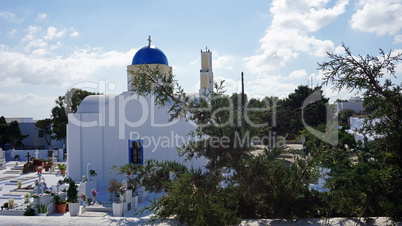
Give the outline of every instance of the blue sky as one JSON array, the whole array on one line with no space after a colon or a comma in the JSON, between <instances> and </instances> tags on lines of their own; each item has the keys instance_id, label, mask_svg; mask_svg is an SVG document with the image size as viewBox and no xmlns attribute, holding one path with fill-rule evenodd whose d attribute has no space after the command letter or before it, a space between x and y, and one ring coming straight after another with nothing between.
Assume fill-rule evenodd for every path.
<instances>
[{"instance_id":1,"label":"blue sky","mask_svg":"<svg viewBox=\"0 0 402 226\"><path fill-rule=\"evenodd\" d=\"M203 1L144 1L27 1L12 0L0 2L0 115L7 117L31 117L38 119L49 117L56 98L71 88L95 87L88 90L117 95L127 89L126 69L136 51L147 44L148 35L152 36L153 44L165 52L177 78L187 92L199 91L200 49L209 48L213 53L213 69L216 80L225 79L229 94L239 91L240 73L245 72L245 90L251 97L276 96L284 97L301 84L305 86L312 77L315 85L320 84L322 75L317 69L317 63L327 60L325 51L342 53L341 42L349 46L354 54L378 54L378 48L400 52L402 47L402 0L364 0L354 1L342 0L332 1L328 0L218 1L207 0ZM325 86L325 95L333 99L350 97L354 95L347 92L333 93ZM397 82L401 83L402 64L397 67Z\"/></svg>"}]
</instances>

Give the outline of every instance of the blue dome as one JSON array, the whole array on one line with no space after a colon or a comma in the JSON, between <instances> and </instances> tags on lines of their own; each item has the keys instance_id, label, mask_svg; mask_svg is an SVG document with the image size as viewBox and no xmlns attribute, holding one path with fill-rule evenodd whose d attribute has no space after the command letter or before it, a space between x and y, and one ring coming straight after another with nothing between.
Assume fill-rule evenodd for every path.
<instances>
[{"instance_id":1,"label":"blue dome","mask_svg":"<svg viewBox=\"0 0 402 226\"><path fill-rule=\"evenodd\" d=\"M134 56L132 61L132 65L145 64L163 64L168 66L168 61L166 55L159 49L153 46L146 46L137 51L137 52Z\"/></svg>"}]
</instances>

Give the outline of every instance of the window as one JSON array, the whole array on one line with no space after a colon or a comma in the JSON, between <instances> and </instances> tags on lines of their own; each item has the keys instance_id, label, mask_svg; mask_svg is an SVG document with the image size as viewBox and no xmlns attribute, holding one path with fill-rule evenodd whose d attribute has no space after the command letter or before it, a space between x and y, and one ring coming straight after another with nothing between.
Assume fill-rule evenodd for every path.
<instances>
[{"instance_id":1,"label":"window","mask_svg":"<svg viewBox=\"0 0 402 226\"><path fill-rule=\"evenodd\" d=\"M143 151L142 140L129 140L129 162L135 164L143 164Z\"/></svg>"},{"instance_id":2,"label":"window","mask_svg":"<svg viewBox=\"0 0 402 226\"><path fill-rule=\"evenodd\" d=\"M44 137L44 132L40 130L38 136L40 137Z\"/></svg>"}]
</instances>

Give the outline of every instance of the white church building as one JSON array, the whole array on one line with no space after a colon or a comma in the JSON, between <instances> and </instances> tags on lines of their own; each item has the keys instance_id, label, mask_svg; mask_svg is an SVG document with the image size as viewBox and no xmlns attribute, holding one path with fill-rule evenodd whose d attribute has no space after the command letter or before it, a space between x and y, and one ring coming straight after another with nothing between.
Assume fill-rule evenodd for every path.
<instances>
[{"instance_id":1,"label":"white church building","mask_svg":"<svg viewBox=\"0 0 402 226\"><path fill-rule=\"evenodd\" d=\"M137 51L132 60L132 64L127 66L127 79L128 86L126 91L118 95L94 95L86 97L81 103L77 112L68 115L67 136L67 168L68 176L77 181L81 180L83 175L87 176L90 169L97 173L95 179L97 183L105 185L110 178L123 179L115 174L110 174L112 166L119 166L130 163L137 164L144 164L144 161L151 159L160 160L168 160L184 162L184 157L179 157L176 147L181 145L188 140L187 134L195 129L194 125L184 120L168 121L170 117L168 110L170 106L159 108L155 104L153 96L139 96L132 93L135 88L130 83L133 75L129 72L138 70L139 65L147 64L151 68L158 66L162 73L167 73L171 70L166 55L159 49L151 45L151 41L149 38L149 44ZM212 90L213 81L212 64L212 53L208 50L201 52L200 93ZM206 159L201 158L184 163L189 166L202 167L207 163Z\"/></svg>"}]
</instances>

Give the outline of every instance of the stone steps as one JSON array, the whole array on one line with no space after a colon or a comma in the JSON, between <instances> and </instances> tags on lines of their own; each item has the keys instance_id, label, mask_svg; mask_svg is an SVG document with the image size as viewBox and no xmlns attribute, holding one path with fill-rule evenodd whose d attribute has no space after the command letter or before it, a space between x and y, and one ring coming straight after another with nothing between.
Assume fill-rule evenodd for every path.
<instances>
[{"instance_id":1,"label":"stone steps","mask_svg":"<svg viewBox=\"0 0 402 226\"><path fill-rule=\"evenodd\" d=\"M4 174L22 174L22 170L9 170L3 173Z\"/></svg>"},{"instance_id":2,"label":"stone steps","mask_svg":"<svg viewBox=\"0 0 402 226\"><path fill-rule=\"evenodd\" d=\"M81 208L81 214L78 216L83 217L102 217L110 215L113 211L112 207L94 206L88 206L84 208Z\"/></svg>"},{"instance_id":3,"label":"stone steps","mask_svg":"<svg viewBox=\"0 0 402 226\"><path fill-rule=\"evenodd\" d=\"M110 212L97 212L99 211L93 212L91 211L87 211L82 213L78 216L81 217L103 217L107 216L111 214Z\"/></svg>"}]
</instances>

